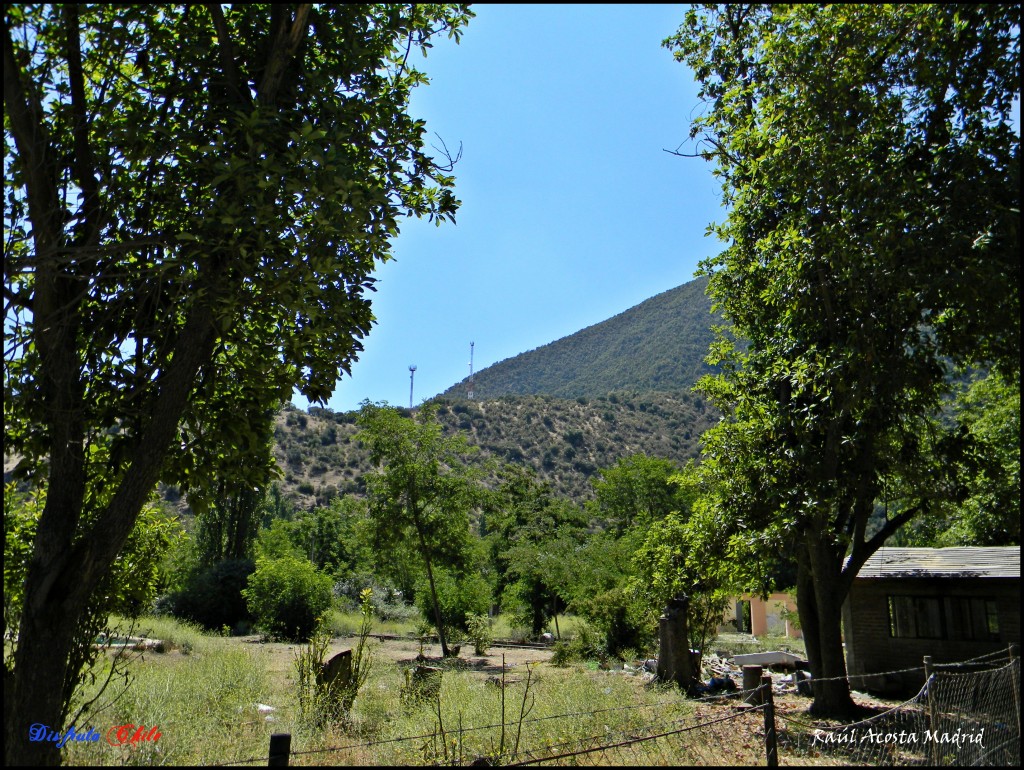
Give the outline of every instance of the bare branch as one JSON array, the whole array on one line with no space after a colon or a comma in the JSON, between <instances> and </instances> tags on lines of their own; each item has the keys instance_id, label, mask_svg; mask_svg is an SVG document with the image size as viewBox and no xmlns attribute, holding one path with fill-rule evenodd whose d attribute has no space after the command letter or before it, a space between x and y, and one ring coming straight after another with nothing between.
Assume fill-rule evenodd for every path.
<instances>
[{"instance_id":1,"label":"bare branch","mask_svg":"<svg viewBox=\"0 0 1024 770\"><path fill-rule=\"evenodd\" d=\"M440 148L432 144L433 149L442 154L449 161L443 166L438 165L437 168L442 171L448 172L452 171L457 163L461 159L463 152L463 146L461 141L456 156L453 158L442 137L435 132L435 135L441 143L442 147Z\"/></svg>"}]
</instances>

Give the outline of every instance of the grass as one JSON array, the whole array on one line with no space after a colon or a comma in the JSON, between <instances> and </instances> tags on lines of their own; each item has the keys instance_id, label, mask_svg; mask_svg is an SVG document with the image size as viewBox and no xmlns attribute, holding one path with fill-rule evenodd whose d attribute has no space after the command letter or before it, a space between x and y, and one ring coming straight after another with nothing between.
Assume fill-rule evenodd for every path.
<instances>
[{"instance_id":1,"label":"grass","mask_svg":"<svg viewBox=\"0 0 1024 770\"><path fill-rule=\"evenodd\" d=\"M768 635L757 637L747 634L731 632L720 634L707 645L707 650L715 653L722 657L727 657L738 654L744 654L769 651L786 651L802 656L806 655L805 645L803 639Z\"/></svg>"},{"instance_id":2,"label":"grass","mask_svg":"<svg viewBox=\"0 0 1024 770\"><path fill-rule=\"evenodd\" d=\"M344 750L320 756L324 764L381 764L458 763L513 750L576 742L581 738L640 731L649 725L656 714L659 721L690 715L692 708L672 687L644 688L639 680L603 672L593 675L580 666L561 670L537 665L518 667L506 674L504 691L478 674L456 669L442 671L439 699L403 703L400 694L406 682L398 666L377 666L363 694L357 699L348 731L330 730L319 736L305 736L309 748L347 746ZM502 691L504 695L504 721L502 717ZM552 717L575 714L558 720ZM505 721L504 739L500 724Z\"/></svg>"},{"instance_id":3,"label":"grass","mask_svg":"<svg viewBox=\"0 0 1024 770\"><path fill-rule=\"evenodd\" d=\"M167 620L160 620L160 636L184 640L178 652L135 655L128 666L133 681L126 689L124 681L113 681L93 711L75 727L94 727L104 738L110 726L130 724L159 727L160 740L129 746L111 746L103 739L97 743L69 743L65 750L67 764L196 764L264 753L272 727L256 710L256 703L281 702L282 689L270 680L267 652L240 641L197 633L193 627ZM103 674L108 659L103 659L97 673ZM192 646L189 654L183 654L186 643ZM97 684L87 690L87 696L96 690Z\"/></svg>"},{"instance_id":4,"label":"grass","mask_svg":"<svg viewBox=\"0 0 1024 770\"><path fill-rule=\"evenodd\" d=\"M328 625L335 636L351 636L357 632L361 619L358 611L343 611L331 609L328 619ZM491 630L495 639L527 640L530 635L530 629L514 625L509 615L501 614L491 619ZM416 637L419 631L420 623L418 619L386 621L375 619L373 633L390 635ZM562 639L570 639L574 636L579 625L585 621L573 615L558 615L558 627ZM545 631L557 636L554 621L551 621Z\"/></svg>"},{"instance_id":5,"label":"grass","mask_svg":"<svg viewBox=\"0 0 1024 770\"><path fill-rule=\"evenodd\" d=\"M348 746L345 750L292 757L292 764L395 764L437 762L449 764L479 756L563 744L577 745L582 739L602 740L692 716L693 706L672 687L645 685L640 678L602 671L590 671L584 664L558 669L545 664L523 664L506 671L504 690L494 682L501 679L497 670L474 671L459 659L442 672L438 699L406 699L406 670L379 655L346 723L320 731L307 730L298 720L292 647L265 645L200 632L193 626L165 618L143 618L136 631L173 642L177 649L168 653L135 653L129 665L133 682L126 690L123 681L112 683L94 711L75 726L80 729L95 728L103 737L98 743L69 743L64 750L66 764L121 764L146 765L222 763L266 756L271 732L290 732L293 753ZM104 738L111 726L125 724L159 727L160 741L121 747L109 746ZM605 757L605 761L634 763L640 754L625 758ZM255 705L272 704L271 722ZM505 732L501 730L503 693Z\"/></svg>"}]
</instances>

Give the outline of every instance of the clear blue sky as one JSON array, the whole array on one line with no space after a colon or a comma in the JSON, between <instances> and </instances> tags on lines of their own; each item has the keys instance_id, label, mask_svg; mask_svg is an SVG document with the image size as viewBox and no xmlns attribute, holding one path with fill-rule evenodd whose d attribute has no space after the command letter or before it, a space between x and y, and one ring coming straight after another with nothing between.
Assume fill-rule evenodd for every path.
<instances>
[{"instance_id":1,"label":"clear blue sky","mask_svg":"<svg viewBox=\"0 0 1024 770\"><path fill-rule=\"evenodd\" d=\"M379 268L372 303L377 321L350 376L343 377L327 406L338 411L355 410L363 399L409 405L409 364L416 364L414 402L418 404L467 377L472 340L476 370L567 336L692 279L698 261L721 250L718 240L704 235L708 223L724 218L718 185L707 162L667 154L687 138L692 113L699 107L693 75L660 44L681 25L686 6L648 5L478 5L459 45L442 38L418 65L432 82L414 91L411 110L454 151L462 143L464 155L456 167L456 195L462 202L455 225L406 219L394 246L395 259ZM293 402L302 409L309 403L297 393Z\"/></svg>"}]
</instances>

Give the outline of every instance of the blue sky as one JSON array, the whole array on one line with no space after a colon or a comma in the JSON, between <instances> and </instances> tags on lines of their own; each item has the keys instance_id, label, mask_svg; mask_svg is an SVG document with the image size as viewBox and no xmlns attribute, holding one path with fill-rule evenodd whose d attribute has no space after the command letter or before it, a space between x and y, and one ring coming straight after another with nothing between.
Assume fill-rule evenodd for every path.
<instances>
[{"instance_id":1,"label":"blue sky","mask_svg":"<svg viewBox=\"0 0 1024 770\"><path fill-rule=\"evenodd\" d=\"M719 241L704 235L708 223L724 218L718 185L707 162L667 154L686 139L692 114L699 108L693 75L660 44L682 24L685 5L478 5L459 45L442 38L418 65L432 82L414 92L411 110L454 151L462 142L463 156L456 168L456 193L462 203L455 226L406 219L393 250L395 259L380 267L372 306L377 321L350 376L343 377L327 406L338 411L356 409L363 399L409 405L409 365L415 364L414 399L416 405L467 377L471 340L476 370L567 336L692 279L699 260L720 250ZM295 405L305 409L309 403L296 394Z\"/></svg>"}]
</instances>

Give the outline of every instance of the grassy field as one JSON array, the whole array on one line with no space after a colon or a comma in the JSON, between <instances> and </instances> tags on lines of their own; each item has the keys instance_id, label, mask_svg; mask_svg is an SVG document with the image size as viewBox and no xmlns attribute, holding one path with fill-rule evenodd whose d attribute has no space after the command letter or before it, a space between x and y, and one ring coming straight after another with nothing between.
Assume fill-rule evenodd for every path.
<instances>
[{"instance_id":1,"label":"grassy field","mask_svg":"<svg viewBox=\"0 0 1024 770\"><path fill-rule=\"evenodd\" d=\"M138 628L148 636L172 642L171 651L136 653L128 666L132 681L126 690L123 681L113 681L99 703L106 703L75 727L93 727L104 737L111 726L130 724L159 728L159 741L112 747L104 740L94 743L70 743L64 750L68 764L212 764L267 757L270 733L290 732L293 752L314 752L341 747L338 751L293 756L290 764L452 764L509 751L541 751L550 746L579 746L585 738L598 743L695 718L695 706L671 687L651 684L645 678L618 670L598 670L593 662L557 668L549 664L550 651L507 651L505 689L501 689L502 651L494 648L486 659L464 654L458 660L444 663L438 698L410 699L405 675L419 651L416 642L377 643L372 671L346 723L321 730L307 729L298 718L294 662L299 645L261 644L256 638L229 638L200 633L196 628L164 618L145 618ZM669 747L664 740L596 757L602 763L628 764L702 761L703 753L720 743L713 756L740 763L763 762L763 751L756 739L738 740L734 729L680 737ZM407 633L410 629L374 627L374 633ZM350 644L342 638L332 646L332 652ZM337 617L334 626L355 620Z\"/></svg>"}]
</instances>

